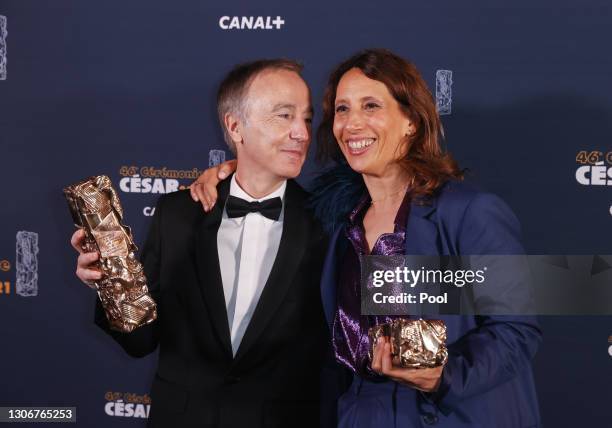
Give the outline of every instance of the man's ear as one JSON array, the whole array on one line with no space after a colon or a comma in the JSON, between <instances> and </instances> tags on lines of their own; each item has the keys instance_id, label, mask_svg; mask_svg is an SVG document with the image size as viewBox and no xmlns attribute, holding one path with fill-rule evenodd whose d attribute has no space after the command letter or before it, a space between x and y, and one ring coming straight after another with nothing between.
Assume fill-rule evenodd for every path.
<instances>
[{"instance_id":1,"label":"man's ear","mask_svg":"<svg viewBox=\"0 0 612 428\"><path fill-rule=\"evenodd\" d=\"M243 141L241 123L239 119L236 114L230 113L226 113L224 117L224 125L230 137L236 145L241 144Z\"/></svg>"}]
</instances>

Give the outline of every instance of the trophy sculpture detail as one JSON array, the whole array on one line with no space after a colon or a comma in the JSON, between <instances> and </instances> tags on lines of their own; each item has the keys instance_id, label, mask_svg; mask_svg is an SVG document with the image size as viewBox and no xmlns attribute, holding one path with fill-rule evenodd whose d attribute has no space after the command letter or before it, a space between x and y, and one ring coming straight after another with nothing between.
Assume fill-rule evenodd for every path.
<instances>
[{"instance_id":1,"label":"trophy sculpture detail","mask_svg":"<svg viewBox=\"0 0 612 428\"><path fill-rule=\"evenodd\" d=\"M155 320L157 316L156 305L149 293L142 265L136 258L135 253L137 248L133 241L130 228L122 223L123 211L116 192L108 176L103 175L93 177L65 188L64 192L76 226L84 229L85 235L83 250L87 252L99 252L100 256L98 266L102 273L102 278L94 283L111 328L126 333Z\"/></svg>"},{"instance_id":2,"label":"trophy sculpture detail","mask_svg":"<svg viewBox=\"0 0 612 428\"><path fill-rule=\"evenodd\" d=\"M390 339L392 360L395 365L407 368L431 368L446 364L448 353L445 343L447 337L446 326L442 320L422 320L396 319L388 323L376 325L368 330L370 343L369 356L372 361L374 347L379 337L384 336Z\"/></svg>"}]
</instances>

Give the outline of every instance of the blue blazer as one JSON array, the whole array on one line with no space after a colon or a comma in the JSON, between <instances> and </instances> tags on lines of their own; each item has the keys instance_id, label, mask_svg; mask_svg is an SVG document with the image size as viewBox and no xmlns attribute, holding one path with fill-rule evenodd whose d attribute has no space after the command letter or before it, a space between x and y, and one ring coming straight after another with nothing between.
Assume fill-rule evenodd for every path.
<instances>
[{"instance_id":1,"label":"blue blazer","mask_svg":"<svg viewBox=\"0 0 612 428\"><path fill-rule=\"evenodd\" d=\"M440 387L436 393L423 393L412 389L418 410L414 416L413 427L421 427L424 423L442 427L532 428L541 426L537 397L533 379L531 362L541 341L541 332L534 316L479 316L439 315L431 318L443 319L447 326L449 359L443 371ZM462 182L453 181L446 184L428 205L413 204L407 221L405 254L421 255L523 254L524 250L520 242L520 225L508 206L498 197L477 190ZM341 258L348 245L343 224L332 233L322 275L321 290L326 319L331 326L336 309L337 276Z\"/></svg>"}]
</instances>

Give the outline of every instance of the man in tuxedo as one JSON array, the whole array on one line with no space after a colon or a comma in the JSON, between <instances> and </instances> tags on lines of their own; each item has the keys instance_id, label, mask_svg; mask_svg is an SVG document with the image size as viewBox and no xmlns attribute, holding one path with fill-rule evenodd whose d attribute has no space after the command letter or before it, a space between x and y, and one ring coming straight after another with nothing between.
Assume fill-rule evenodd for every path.
<instances>
[{"instance_id":1,"label":"man in tuxedo","mask_svg":"<svg viewBox=\"0 0 612 428\"><path fill-rule=\"evenodd\" d=\"M159 361L151 392L152 404L149 427L258 427L317 426L319 422L319 379L327 332L319 294L319 283L326 243L322 230L304 206L307 194L292 179L300 173L311 139L312 108L309 89L300 75L301 65L289 60L261 60L238 66L229 73L220 86L217 98L219 117L228 144L237 157L237 173L220 185L218 204L206 214L185 190L162 196L157 203L152 225L142 252L142 259L150 291L158 306L158 320L128 334L110 330L100 303L96 306L95 322L134 357L143 357L159 348ZM89 286L102 275L95 267L98 253L84 253L82 248L83 231L73 234L72 243L79 253L76 275Z\"/></svg>"}]
</instances>

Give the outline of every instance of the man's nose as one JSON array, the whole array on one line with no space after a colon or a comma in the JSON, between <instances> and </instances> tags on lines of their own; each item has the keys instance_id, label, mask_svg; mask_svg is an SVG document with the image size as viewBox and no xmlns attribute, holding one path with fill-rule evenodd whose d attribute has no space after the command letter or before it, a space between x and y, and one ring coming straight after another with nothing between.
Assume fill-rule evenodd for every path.
<instances>
[{"instance_id":1,"label":"man's nose","mask_svg":"<svg viewBox=\"0 0 612 428\"><path fill-rule=\"evenodd\" d=\"M292 127L290 135L291 139L293 139L301 142L309 140L310 136L310 125L304 120L296 120Z\"/></svg>"}]
</instances>

